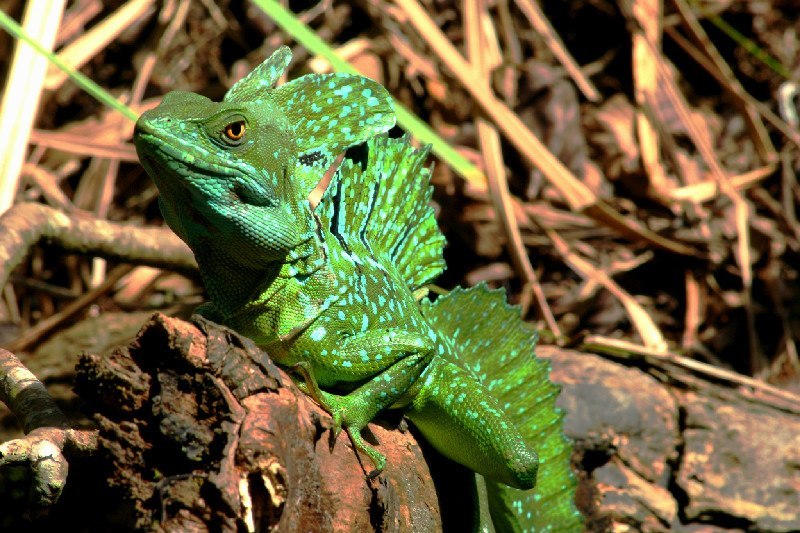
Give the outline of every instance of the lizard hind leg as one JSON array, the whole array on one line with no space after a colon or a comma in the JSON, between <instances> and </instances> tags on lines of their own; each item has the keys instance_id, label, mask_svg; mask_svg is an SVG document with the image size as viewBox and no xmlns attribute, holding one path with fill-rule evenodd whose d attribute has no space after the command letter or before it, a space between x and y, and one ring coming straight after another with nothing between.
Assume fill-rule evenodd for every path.
<instances>
[{"instance_id":1,"label":"lizard hind leg","mask_svg":"<svg viewBox=\"0 0 800 533\"><path fill-rule=\"evenodd\" d=\"M432 445L442 454L493 480L519 489L530 489L535 485L538 471L538 455L527 444L515 425L484 386L474 379L473 375L444 359L437 359L430 366L425 384L414 399L406 415Z\"/></svg>"},{"instance_id":2,"label":"lizard hind leg","mask_svg":"<svg viewBox=\"0 0 800 533\"><path fill-rule=\"evenodd\" d=\"M563 413L555 404L560 388L548 379L550 363L535 356L536 333L533 327L520 321L519 309L507 305L504 291L490 290L484 284L468 289L456 289L432 303L422 300L423 313L449 348L444 355L447 360L468 372L503 409L515 428L529 446L535 447L540 461L536 488L532 491L520 491L494 483L487 484L493 516L497 531L543 531L555 527L559 531L584 531L580 515L572 502L577 482L570 468L571 442L564 436Z\"/></svg>"}]
</instances>

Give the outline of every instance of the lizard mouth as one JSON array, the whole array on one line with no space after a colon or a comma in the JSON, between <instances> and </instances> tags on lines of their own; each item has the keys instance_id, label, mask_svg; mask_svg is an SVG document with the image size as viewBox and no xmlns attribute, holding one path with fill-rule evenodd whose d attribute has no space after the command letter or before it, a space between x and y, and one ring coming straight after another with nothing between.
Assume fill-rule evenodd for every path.
<instances>
[{"instance_id":1,"label":"lizard mouth","mask_svg":"<svg viewBox=\"0 0 800 533\"><path fill-rule=\"evenodd\" d=\"M241 173L238 169L225 164L224 160L217 158L211 163L211 153L199 146L188 146L178 138L165 133L154 134L149 132L137 124L134 141L140 161L146 161L155 166L162 172L167 172L184 178L193 176L234 177Z\"/></svg>"},{"instance_id":2,"label":"lizard mouth","mask_svg":"<svg viewBox=\"0 0 800 533\"><path fill-rule=\"evenodd\" d=\"M170 142L170 138L162 134L156 135L137 130L135 140L138 155L141 162L163 195L169 191L173 195L181 191L189 196L198 191L198 184L205 178L213 178L214 180L227 179L237 183L231 188L223 187L221 192L216 190L215 197L217 202L245 204L260 207L274 205L276 199L259 190L254 190L247 186L250 180L235 180L248 173L244 170L224 164L220 161L209 162L205 158L211 158L210 154L201 148L194 148L191 153L181 147ZM200 194L205 196L209 191Z\"/></svg>"}]
</instances>

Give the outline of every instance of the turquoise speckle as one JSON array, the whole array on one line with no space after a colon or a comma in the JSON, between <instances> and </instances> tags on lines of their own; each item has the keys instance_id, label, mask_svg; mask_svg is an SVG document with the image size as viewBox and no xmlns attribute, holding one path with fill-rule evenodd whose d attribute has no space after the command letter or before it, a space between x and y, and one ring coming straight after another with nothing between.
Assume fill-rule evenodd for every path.
<instances>
[{"instance_id":1,"label":"turquoise speckle","mask_svg":"<svg viewBox=\"0 0 800 533\"><path fill-rule=\"evenodd\" d=\"M334 95L335 94L342 97L343 98L347 98L348 96L352 91L352 86L350 85L346 85L334 91Z\"/></svg>"},{"instance_id":2,"label":"turquoise speckle","mask_svg":"<svg viewBox=\"0 0 800 533\"><path fill-rule=\"evenodd\" d=\"M430 172L425 166L425 152L413 149L407 139L390 139L384 134L395 120L389 95L373 81L346 74L315 74L269 91L290 61L287 47L281 54L248 81L236 85L225 105L234 105L248 121L248 144L253 150L228 151L207 143L204 120L217 115L212 102L204 100L195 122L180 120L167 107L159 111L172 122L155 124L165 132L165 155L154 146L152 156L165 158L163 183L177 186L160 191L170 211L213 210L221 231L209 237L211 247L195 250L204 265L211 263L217 273L208 287L212 302L235 330L254 331L259 342L276 344L275 361L286 366L303 360L331 399L327 408L356 423L348 430L359 430L378 411L399 401L433 398L442 409L431 413L424 401L409 404L408 417L437 415L442 425L470 429L454 440L432 429L431 438L444 452L466 444L480 452L471 466L496 472L526 459L517 455L525 445L512 428L539 446L531 431L552 428L554 389L546 382L546 370L530 370L540 363L533 355L534 334L505 303L503 293L482 288L455 291L432 302L409 291L429 284L442 269L443 240L430 207ZM337 155L363 141L368 144L363 158L344 158L314 211L309 207L308 193ZM230 267L230 253L273 261L280 285L266 279L242 278L242 272ZM549 441L539 450L549 467L568 454L553 455ZM260 195L258 207L241 204L237 189ZM171 222L187 225L181 230L193 234L192 218L184 215ZM242 307L239 291L260 291ZM194 173L184 162L196 162L203 172ZM530 509L530 498L519 507L522 513ZM356 448L379 453L355 440ZM224 200L209 206L208 197ZM497 363L503 357L508 363L501 369Z\"/></svg>"},{"instance_id":3,"label":"turquoise speckle","mask_svg":"<svg viewBox=\"0 0 800 533\"><path fill-rule=\"evenodd\" d=\"M310 335L311 339L315 341L319 341L326 336L326 329L323 327L318 327L312 331Z\"/></svg>"}]
</instances>

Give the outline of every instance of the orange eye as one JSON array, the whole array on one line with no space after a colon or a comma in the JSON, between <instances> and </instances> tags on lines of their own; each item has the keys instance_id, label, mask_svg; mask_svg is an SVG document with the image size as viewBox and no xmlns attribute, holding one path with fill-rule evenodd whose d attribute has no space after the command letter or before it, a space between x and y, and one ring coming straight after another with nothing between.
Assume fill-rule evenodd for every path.
<instances>
[{"instance_id":1,"label":"orange eye","mask_svg":"<svg viewBox=\"0 0 800 533\"><path fill-rule=\"evenodd\" d=\"M227 125L224 130L224 134L229 140L234 141L240 141L244 136L246 130L245 121L238 121Z\"/></svg>"}]
</instances>

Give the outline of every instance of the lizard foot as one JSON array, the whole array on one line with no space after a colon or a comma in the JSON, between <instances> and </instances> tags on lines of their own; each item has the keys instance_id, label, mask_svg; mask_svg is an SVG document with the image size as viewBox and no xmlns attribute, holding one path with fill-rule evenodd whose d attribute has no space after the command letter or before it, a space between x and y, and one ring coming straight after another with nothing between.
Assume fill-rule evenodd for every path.
<instances>
[{"instance_id":1,"label":"lizard foot","mask_svg":"<svg viewBox=\"0 0 800 533\"><path fill-rule=\"evenodd\" d=\"M365 442L361 434L361 428L356 429L348 426L347 432L355 448L361 453L367 456L373 464L375 468L368 472L362 461L362 467L365 471L369 479L375 478L384 470L386 463L386 457L376 449Z\"/></svg>"},{"instance_id":2,"label":"lizard foot","mask_svg":"<svg viewBox=\"0 0 800 533\"><path fill-rule=\"evenodd\" d=\"M386 457L364 441L360 431L369 423L360 411L357 400L348 396L341 396L322 391L313 375L309 365L305 362L300 362L291 368L299 374L303 381L296 382L297 386L306 394L316 401L323 409L330 413L333 419L333 425L330 442L330 449L332 450L339 435L344 427L357 451L367 456L376 468L367 472L367 477L371 479L378 476L384 469L386 462Z\"/></svg>"}]
</instances>

